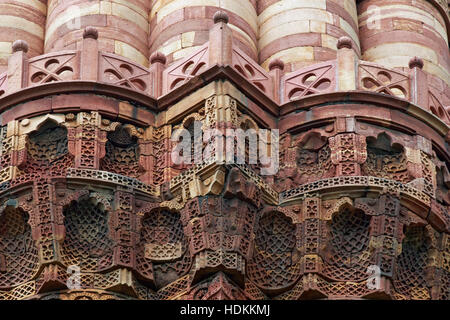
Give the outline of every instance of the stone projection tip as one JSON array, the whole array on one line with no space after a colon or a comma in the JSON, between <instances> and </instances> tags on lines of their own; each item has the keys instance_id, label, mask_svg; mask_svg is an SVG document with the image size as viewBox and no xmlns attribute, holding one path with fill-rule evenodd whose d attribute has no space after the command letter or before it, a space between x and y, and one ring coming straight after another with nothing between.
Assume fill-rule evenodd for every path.
<instances>
[{"instance_id":1,"label":"stone projection tip","mask_svg":"<svg viewBox=\"0 0 450 320\"><path fill-rule=\"evenodd\" d=\"M223 22L227 24L229 20L229 18L226 12L222 11L218 11L214 14L213 19L215 24L220 23L218 22Z\"/></svg>"},{"instance_id":2,"label":"stone projection tip","mask_svg":"<svg viewBox=\"0 0 450 320\"><path fill-rule=\"evenodd\" d=\"M98 39L98 30L96 28L92 27L86 27L83 34L83 38L85 39L90 38L96 40Z\"/></svg>"},{"instance_id":3,"label":"stone projection tip","mask_svg":"<svg viewBox=\"0 0 450 320\"><path fill-rule=\"evenodd\" d=\"M14 52L18 52L23 51L21 52L27 53L29 48L29 47L28 43L24 40L15 40L12 46L12 51Z\"/></svg>"}]
</instances>

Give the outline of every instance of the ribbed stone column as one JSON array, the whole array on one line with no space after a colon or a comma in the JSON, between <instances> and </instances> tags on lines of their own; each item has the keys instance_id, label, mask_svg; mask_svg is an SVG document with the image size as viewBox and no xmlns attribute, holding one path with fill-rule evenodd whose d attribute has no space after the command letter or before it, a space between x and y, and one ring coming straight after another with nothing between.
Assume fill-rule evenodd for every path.
<instances>
[{"instance_id":1,"label":"ribbed stone column","mask_svg":"<svg viewBox=\"0 0 450 320\"><path fill-rule=\"evenodd\" d=\"M271 60L280 59L285 63L287 72L292 71L304 66L336 58L336 48L337 40L344 35L350 37L354 43L355 49L359 55L359 44L356 5L354 0L259 0L258 5L259 15L258 19L259 29L259 61L266 70Z\"/></svg>"},{"instance_id":2,"label":"ribbed stone column","mask_svg":"<svg viewBox=\"0 0 450 320\"><path fill-rule=\"evenodd\" d=\"M45 38L45 53L69 49L79 49L81 45L83 30L90 25L98 29L99 35L99 49L108 52L123 56L143 65L147 66L149 54L148 49L148 38L149 30L148 17L150 0L144 0L101 0L82 0L68 1L48 0L48 11L47 26Z\"/></svg>"},{"instance_id":3,"label":"ribbed stone column","mask_svg":"<svg viewBox=\"0 0 450 320\"><path fill-rule=\"evenodd\" d=\"M229 20L229 25L233 32L234 43L253 59L257 60L257 32L258 28L257 23L256 0L152 0L152 8L149 19L151 32L150 37L150 52L160 51L166 55L169 63L184 57L197 49L202 45L209 40L209 30L213 24L213 16L219 9L227 13Z\"/></svg>"},{"instance_id":4,"label":"ribbed stone column","mask_svg":"<svg viewBox=\"0 0 450 320\"><path fill-rule=\"evenodd\" d=\"M12 43L19 39L27 41L29 47L28 56L31 57L42 54L43 50L45 28L46 10L47 12L46 0L2 0L0 3L0 73L6 70L8 59L12 52Z\"/></svg>"},{"instance_id":5,"label":"ribbed stone column","mask_svg":"<svg viewBox=\"0 0 450 320\"><path fill-rule=\"evenodd\" d=\"M444 18L444 8L435 1L419 0L400 0L388 1L364 0L358 2L359 25L363 59L369 61L378 63L390 68L407 68L411 58L418 56L424 60L424 71L441 79L450 85L450 58L448 44L448 31L446 25L448 18Z\"/></svg>"}]
</instances>

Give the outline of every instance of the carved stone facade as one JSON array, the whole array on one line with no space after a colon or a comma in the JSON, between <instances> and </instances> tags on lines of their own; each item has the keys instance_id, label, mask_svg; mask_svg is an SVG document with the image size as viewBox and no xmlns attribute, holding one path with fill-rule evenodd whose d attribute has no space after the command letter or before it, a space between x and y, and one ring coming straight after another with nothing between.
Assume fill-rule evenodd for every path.
<instances>
[{"instance_id":1,"label":"carved stone facade","mask_svg":"<svg viewBox=\"0 0 450 320\"><path fill-rule=\"evenodd\" d=\"M433 65L449 65L449 51L440 50L436 64L425 61L427 56L409 59L409 67L390 68L379 53L373 61L369 50L383 40L368 30L365 9L378 1L313 1L304 1L295 9L291 0L276 9L270 1L223 1L229 4L222 13L205 4L200 11L186 4L184 18L174 24L173 38L167 25L178 11L160 1L138 1L126 19L107 7L94 18L83 14L81 34L58 24L64 1L51 5L46 54L26 33L33 57L29 57L27 41L15 41L5 71L0 77L0 299L58 299L83 300L268 299L450 299L450 97L448 72L434 72ZM204 129L216 129L220 134L229 129L278 129L280 167L276 174L269 176L261 174L262 165L229 163L205 157L201 163L177 165L171 155L176 145L170 138L180 127L192 131L196 122ZM277 13L281 21L297 21L287 11L301 9L298 14L314 14L310 20L311 32L292 37L272 26ZM450 24L444 1L401 1L413 6L433 7L439 15L436 37L446 33ZM185 49L164 54L157 52L147 58L147 54L189 37L178 29L193 25L198 14L204 20ZM119 33L127 27L100 26L98 20L111 16L113 25L132 21L133 38ZM311 46L316 58L306 61L303 56L316 37L323 41ZM411 25L394 18L393 34ZM376 287L370 285L373 267L380 268ZM137 49L132 59L119 48ZM42 11L48 1L35 1L40 4L34 10ZM160 34L145 34L149 24ZM110 40L123 43L111 51ZM333 19L322 25L322 15ZM143 11L151 20L141 21ZM150 39L142 45L142 34ZM382 28L388 19L383 15ZM61 40L53 35L63 33Z\"/></svg>"}]
</instances>

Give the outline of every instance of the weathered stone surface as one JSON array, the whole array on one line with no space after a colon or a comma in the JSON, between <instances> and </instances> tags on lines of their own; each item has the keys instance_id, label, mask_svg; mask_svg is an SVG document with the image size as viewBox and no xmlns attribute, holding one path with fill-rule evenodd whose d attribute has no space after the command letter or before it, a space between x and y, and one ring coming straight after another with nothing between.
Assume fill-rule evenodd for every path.
<instances>
[{"instance_id":1,"label":"weathered stone surface","mask_svg":"<svg viewBox=\"0 0 450 320\"><path fill-rule=\"evenodd\" d=\"M382 1L364 0L358 4L359 25L362 51L362 59L393 68L404 68L408 66L409 60L415 56L421 57L424 61L424 70L428 73L438 77L450 85L450 59L448 51L448 16L443 17L438 8L431 1L423 0L413 1L403 0L392 3L388 1Z\"/></svg>"},{"instance_id":2,"label":"weathered stone surface","mask_svg":"<svg viewBox=\"0 0 450 320\"><path fill-rule=\"evenodd\" d=\"M0 84L0 299L255 299L367 299L448 300L450 237L450 89L445 67L449 57L446 30L448 19L435 1L272 0L70 1L79 8L71 11L67 1L20 0L0 3ZM260 134L259 139L268 145L259 149L278 159L276 170L268 175L266 162L248 163L254 152L245 141L230 151L220 138L236 138L234 128ZM370 4L382 7L381 32L367 27ZM186 154L175 153L181 128L193 134L186 148L193 153L180 163ZM37 50L36 33L45 30L47 54ZM212 130L212 139L198 143L197 129ZM262 135L265 129L279 129L279 142L274 135ZM243 164L232 161L240 152L247 156ZM360 39L365 60L360 60ZM44 17L48 3L47 23Z\"/></svg>"}]
</instances>

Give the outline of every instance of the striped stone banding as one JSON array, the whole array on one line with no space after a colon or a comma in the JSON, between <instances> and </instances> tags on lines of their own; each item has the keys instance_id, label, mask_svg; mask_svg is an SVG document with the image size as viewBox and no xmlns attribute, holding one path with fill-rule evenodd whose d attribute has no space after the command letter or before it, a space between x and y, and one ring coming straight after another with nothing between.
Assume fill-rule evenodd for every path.
<instances>
[{"instance_id":1,"label":"striped stone banding","mask_svg":"<svg viewBox=\"0 0 450 320\"><path fill-rule=\"evenodd\" d=\"M212 26L214 22L213 17L216 12L220 10L226 13L229 19L228 25L232 31L235 44L247 54L251 57L256 60L257 56L257 36L258 30L256 8L256 2L247 0L230 0L226 1L210 0L193 0L188 2L180 0L165 1L157 0L152 2L152 9L150 15L150 28L151 32L149 38L150 52L160 51L166 55L169 63L182 58L198 48L209 40L209 30Z\"/></svg>"},{"instance_id":2,"label":"striped stone banding","mask_svg":"<svg viewBox=\"0 0 450 320\"><path fill-rule=\"evenodd\" d=\"M45 53L69 49L79 49L82 40L82 36L85 28L91 26L97 28L99 35L99 50L121 55L147 67L149 52L147 42L149 31L148 15L150 11L149 2L144 0L98 0L92 1L84 0L65 2L67 1L48 0L49 4L45 40Z\"/></svg>"},{"instance_id":3,"label":"striped stone banding","mask_svg":"<svg viewBox=\"0 0 450 320\"><path fill-rule=\"evenodd\" d=\"M283 60L286 64L286 71L291 71L301 67L319 62L336 58L336 47L337 41L340 37L347 36L352 40L355 51L359 54L360 50L357 15L355 2L351 0L338 1L334 0L284 0L280 1L264 0L258 3L259 38L258 43L260 65L267 69L270 61L276 58Z\"/></svg>"},{"instance_id":4,"label":"striped stone banding","mask_svg":"<svg viewBox=\"0 0 450 320\"><path fill-rule=\"evenodd\" d=\"M433 4L426 0L397 0L387 1L363 0L358 5L360 35L363 59L369 61L381 64L387 67L396 68L407 68L411 58L418 56L424 60L424 71L443 80L450 86L450 58L448 48L448 37L446 25L444 18Z\"/></svg>"},{"instance_id":5,"label":"striped stone banding","mask_svg":"<svg viewBox=\"0 0 450 320\"><path fill-rule=\"evenodd\" d=\"M25 40L29 45L28 55L32 57L43 54L46 13L47 11L46 0L5 0L0 2L0 74L7 69L8 59L12 52L12 43L16 40Z\"/></svg>"}]
</instances>

